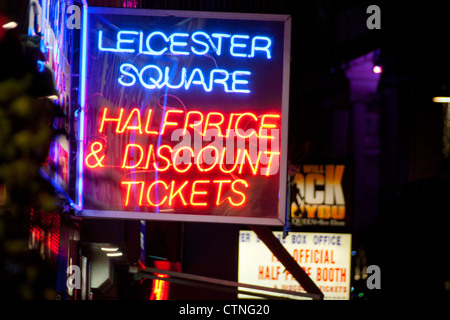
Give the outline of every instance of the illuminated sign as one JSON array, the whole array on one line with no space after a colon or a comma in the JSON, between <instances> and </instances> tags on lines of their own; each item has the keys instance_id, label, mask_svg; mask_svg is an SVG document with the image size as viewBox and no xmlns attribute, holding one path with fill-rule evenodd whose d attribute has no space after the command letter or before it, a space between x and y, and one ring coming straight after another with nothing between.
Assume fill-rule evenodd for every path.
<instances>
[{"instance_id":1,"label":"illuminated sign","mask_svg":"<svg viewBox=\"0 0 450 320\"><path fill-rule=\"evenodd\" d=\"M290 232L287 237L283 240L283 232L274 232L275 236L321 290L326 300L333 299L346 300L350 299L351 261L351 234ZM254 232L242 230L239 235L238 283L243 283L279 289L300 292L306 292L300 285L257 236ZM247 298L251 296L240 295L239 298ZM280 296L288 297L288 295L276 294Z\"/></svg>"},{"instance_id":2,"label":"illuminated sign","mask_svg":"<svg viewBox=\"0 0 450 320\"><path fill-rule=\"evenodd\" d=\"M28 36L35 36L39 33L42 34L40 45L40 49L45 58L45 61L38 60L38 71L43 72L46 68L53 71L55 88L58 92L58 97L54 102L60 106L64 114L69 114L71 86L71 68L67 56L67 44L68 32L65 27L65 12L64 8L70 3L68 1L44 0L31 0L29 8L30 18L28 32ZM65 192L69 192L69 141L65 135L59 135L50 143L48 163L42 168L49 179ZM68 129L67 119L65 116L59 125L59 129Z\"/></svg>"},{"instance_id":3,"label":"illuminated sign","mask_svg":"<svg viewBox=\"0 0 450 320\"><path fill-rule=\"evenodd\" d=\"M344 178L348 175L346 171L346 166L341 164L304 164L299 166L292 184L291 209L291 220L293 225L300 226L314 226L349 227L349 213L348 206L344 192L346 184Z\"/></svg>"},{"instance_id":4,"label":"illuminated sign","mask_svg":"<svg viewBox=\"0 0 450 320\"><path fill-rule=\"evenodd\" d=\"M290 17L281 15L260 15L102 8L85 8L82 32L81 88L80 93L82 109L79 115L79 136L77 200L81 216L116 218L194 221L280 225L284 224L286 213L286 164L290 39Z\"/></svg>"}]
</instances>

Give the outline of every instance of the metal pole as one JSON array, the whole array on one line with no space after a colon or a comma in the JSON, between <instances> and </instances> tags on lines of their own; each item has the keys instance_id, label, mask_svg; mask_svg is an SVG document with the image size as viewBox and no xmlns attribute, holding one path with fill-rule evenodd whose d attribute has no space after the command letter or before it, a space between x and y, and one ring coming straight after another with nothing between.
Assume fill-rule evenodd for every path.
<instances>
[{"instance_id":1,"label":"metal pole","mask_svg":"<svg viewBox=\"0 0 450 320\"><path fill-rule=\"evenodd\" d=\"M257 235L259 238L269 249L285 267L305 290L308 293L317 295L319 300L323 300L323 293L294 259L288 252L274 235L270 228L266 226L249 226Z\"/></svg>"},{"instance_id":2,"label":"metal pole","mask_svg":"<svg viewBox=\"0 0 450 320\"><path fill-rule=\"evenodd\" d=\"M200 287L205 287L218 290L227 291L231 288L235 291L234 287L239 290L236 292L248 295L261 296L272 299L286 299L276 296L281 294L299 298L309 298L318 300L321 299L321 295L309 293L291 291L242 283L232 281L201 276L173 271L164 270L153 268L140 269L139 277L151 279L154 279L186 285ZM160 277L156 274L166 274L170 277ZM266 292L266 293L255 292L254 290ZM248 291L244 289L250 289Z\"/></svg>"}]
</instances>

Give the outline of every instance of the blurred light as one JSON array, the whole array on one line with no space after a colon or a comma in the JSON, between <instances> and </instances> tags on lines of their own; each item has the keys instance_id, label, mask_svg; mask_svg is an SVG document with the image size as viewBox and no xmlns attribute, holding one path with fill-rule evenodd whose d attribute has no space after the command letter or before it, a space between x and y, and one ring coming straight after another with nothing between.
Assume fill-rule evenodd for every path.
<instances>
[{"instance_id":1,"label":"blurred light","mask_svg":"<svg viewBox=\"0 0 450 320\"><path fill-rule=\"evenodd\" d=\"M2 28L5 29L13 29L17 27L18 26L17 22L13 21L10 21L10 22L3 24Z\"/></svg>"},{"instance_id":2,"label":"blurred light","mask_svg":"<svg viewBox=\"0 0 450 320\"><path fill-rule=\"evenodd\" d=\"M114 252L110 253L105 254L110 257L116 257L121 256L124 254L121 252Z\"/></svg>"},{"instance_id":3,"label":"blurred light","mask_svg":"<svg viewBox=\"0 0 450 320\"><path fill-rule=\"evenodd\" d=\"M373 72L376 74L379 74L383 72L381 71L383 71L381 66L377 65L376 64L373 68Z\"/></svg>"},{"instance_id":4,"label":"blurred light","mask_svg":"<svg viewBox=\"0 0 450 320\"><path fill-rule=\"evenodd\" d=\"M115 247L101 247L102 252L103 251L110 252L115 252L119 250L119 248Z\"/></svg>"},{"instance_id":5,"label":"blurred light","mask_svg":"<svg viewBox=\"0 0 450 320\"><path fill-rule=\"evenodd\" d=\"M433 98L433 102L438 103L450 103L450 97L438 96Z\"/></svg>"},{"instance_id":6,"label":"blurred light","mask_svg":"<svg viewBox=\"0 0 450 320\"><path fill-rule=\"evenodd\" d=\"M37 65L38 71L42 73L43 71L44 73L45 67L45 61L39 60L37 60Z\"/></svg>"},{"instance_id":7,"label":"blurred light","mask_svg":"<svg viewBox=\"0 0 450 320\"><path fill-rule=\"evenodd\" d=\"M351 254L353 256L357 255L356 254L356 251L352 251Z\"/></svg>"},{"instance_id":8,"label":"blurred light","mask_svg":"<svg viewBox=\"0 0 450 320\"><path fill-rule=\"evenodd\" d=\"M153 281L151 294L150 296L150 300L167 300L168 297L169 285L167 281L159 279L154 279ZM156 274L154 275L160 278L168 278L169 276L165 274L154 273Z\"/></svg>"},{"instance_id":9,"label":"blurred light","mask_svg":"<svg viewBox=\"0 0 450 320\"><path fill-rule=\"evenodd\" d=\"M46 98L47 98L53 101L58 99L59 98L58 95L53 94L53 95L46 96Z\"/></svg>"},{"instance_id":10,"label":"blurred light","mask_svg":"<svg viewBox=\"0 0 450 320\"><path fill-rule=\"evenodd\" d=\"M364 296L364 293L362 292L357 295L361 298Z\"/></svg>"}]
</instances>

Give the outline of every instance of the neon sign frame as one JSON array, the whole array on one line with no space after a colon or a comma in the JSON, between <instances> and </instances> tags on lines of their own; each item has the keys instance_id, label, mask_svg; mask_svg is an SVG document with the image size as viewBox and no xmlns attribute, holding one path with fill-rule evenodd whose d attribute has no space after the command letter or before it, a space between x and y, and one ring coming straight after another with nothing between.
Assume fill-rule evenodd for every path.
<instances>
[{"instance_id":1,"label":"neon sign frame","mask_svg":"<svg viewBox=\"0 0 450 320\"><path fill-rule=\"evenodd\" d=\"M89 9L84 2L81 41L80 95L81 107L78 123L79 135L76 192L76 206L78 216L85 217L176 221L228 223L274 225L284 225L286 217L287 159L287 128L288 124L291 18L287 15L255 14L138 9L102 8L93 7ZM221 20L264 21L280 22L283 26L282 70L281 105L280 115L267 113L262 116L260 129L241 136L247 138L252 136L273 139L265 130L275 127L270 121L281 117L280 126L278 211L276 218L243 216L231 216L161 212L156 208L155 212L100 210L85 208L83 199L84 189L84 177L86 168L102 167L102 155L95 154L103 145L98 141L91 144L89 149L86 133L88 95L88 76L89 14L110 14L115 15L209 19ZM232 72L217 68L212 70L210 80L205 82L201 69L196 68L188 71L183 66L181 79L186 79L178 84L169 84L168 77L169 72L168 68L159 70L147 64L145 71L135 72L131 81L117 80L125 88L143 82L143 72L149 70L156 70L158 78L149 77L148 89L160 89L165 85L171 89L188 90L190 85L195 84L207 93L212 91L213 86L223 87L222 93L248 96L252 92L247 86L250 81L245 78L252 73L246 70L236 70ZM207 43L217 52L224 54L224 49L219 41L216 47L208 34L202 31L197 31L191 34L192 41L203 46L203 50L192 47L189 53L181 48L186 45L185 39L189 37L189 33L177 33L167 36L162 32L154 32L150 34L168 44L164 49L156 48L151 52L142 50L143 33L131 30L117 32L118 43L115 48L102 43L100 37L97 43L98 50L113 53L131 53L136 50L127 48L134 41L126 38L133 36L140 38L139 50L144 54L162 55L165 50L176 56L197 55L205 54ZM230 38L231 42L230 55L236 59L253 59L258 54L271 61L273 57L269 49L273 42L266 36L249 36L240 34L232 35L224 33L215 33L211 36L218 40ZM171 201L178 195L185 202L181 191L187 183L180 179L177 184L182 186L173 194L175 181L156 180L152 183L137 180L132 182L126 181L121 183L127 193L125 205L128 205L128 196L132 186L141 186L140 198L152 203L151 191L157 188L170 191L170 195L158 200L158 204ZM239 196L221 199L236 207L244 202L245 196L241 188L247 186L247 181L238 179L233 181L218 179L211 182L219 187L218 204L221 187L229 185ZM224 115L219 112L202 113L197 111L188 111L183 133L188 129L195 128L196 124L187 125L189 115L198 115L220 131L219 124L224 123ZM204 180L196 179L192 185L192 193L190 197L191 204L201 206L205 204L200 197L205 194L201 186L209 179ZM125 152L130 148L141 151L141 159L137 165L126 163L127 153L123 159L122 168L134 169L143 161L149 167L149 159L142 161L142 146L129 144ZM240 119L247 115L248 120L256 122L256 116L250 112L236 113L235 119ZM128 123L131 114L121 129L117 120L116 131L139 128ZM251 45L251 49L247 55L238 50L244 48L241 40L247 40ZM216 156L212 166L204 165L203 169L197 164L200 171L207 171L218 165L217 161L220 156ZM174 169L181 173L186 172L193 164L176 167L174 162ZM241 159L248 158L251 170L255 172L248 153L244 148ZM125 63L120 66L120 72L133 69L134 65ZM146 124L145 130L139 129L141 134L158 134L158 132L149 130ZM171 123L164 121L158 138ZM211 120L214 116L222 118L216 122ZM187 147L183 151L191 151L194 160L193 150ZM200 41L200 36L204 37L209 43ZM238 120L234 127L238 135ZM150 118L151 109L144 114ZM201 135L206 135L207 125ZM104 118L108 110L104 107ZM234 82L227 86L227 80ZM273 154L268 153L271 162ZM144 192L144 182L148 188ZM146 46L150 47L148 37ZM103 120L99 132L103 129ZM212 78L217 73L219 78ZM164 144L160 147L171 147ZM175 154L180 154L181 148Z\"/></svg>"}]
</instances>

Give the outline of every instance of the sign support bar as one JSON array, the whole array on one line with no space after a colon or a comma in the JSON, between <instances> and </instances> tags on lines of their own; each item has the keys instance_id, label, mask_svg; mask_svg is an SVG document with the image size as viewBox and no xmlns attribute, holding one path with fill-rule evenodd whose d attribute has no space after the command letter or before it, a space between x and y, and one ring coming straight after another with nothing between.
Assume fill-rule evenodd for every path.
<instances>
[{"instance_id":1,"label":"sign support bar","mask_svg":"<svg viewBox=\"0 0 450 320\"><path fill-rule=\"evenodd\" d=\"M300 292L296 292L272 288L253 285L226 280L207 277L190 274L147 267L147 268L140 270L139 277L151 279L156 279L164 281L176 283L184 285L204 287L226 291L238 289L237 293L240 293L253 296L266 298L267 299L290 299L288 298L281 298L270 294L284 294L299 298L308 298L317 300L321 299L322 295ZM160 277L156 274L165 274L170 277ZM247 291L244 289L257 290L261 292Z\"/></svg>"},{"instance_id":2,"label":"sign support bar","mask_svg":"<svg viewBox=\"0 0 450 320\"><path fill-rule=\"evenodd\" d=\"M324 295L321 291L317 286L300 266L288 252L283 246L280 242L273 234L270 228L266 226L258 226L254 225L249 227L257 234L258 237L277 258L285 267L305 290L308 293L317 295L319 297L318 300L323 300Z\"/></svg>"}]
</instances>

